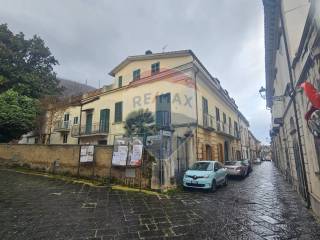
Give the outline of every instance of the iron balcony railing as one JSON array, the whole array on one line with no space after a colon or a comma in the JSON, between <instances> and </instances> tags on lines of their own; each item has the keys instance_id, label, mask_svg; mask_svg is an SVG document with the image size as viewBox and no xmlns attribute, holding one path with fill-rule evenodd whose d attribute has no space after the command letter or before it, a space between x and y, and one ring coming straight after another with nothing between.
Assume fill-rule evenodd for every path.
<instances>
[{"instance_id":1,"label":"iron balcony railing","mask_svg":"<svg viewBox=\"0 0 320 240\"><path fill-rule=\"evenodd\" d=\"M220 133L228 135L236 138L240 138L239 133L239 131L235 129L230 125L229 124L218 121L216 121L216 131Z\"/></svg>"},{"instance_id":2,"label":"iron balcony railing","mask_svg":"<svg viewBox=\"0 0 320 240\"><path fill-rule=\"evenodd\" d=\"M67 121L62 120L54 122L54 131L70 131L71 127L71 121Z\"/></svg>"},{"instance_id":3,"label":"iron balcony railing","mask_svg":"<svg viewBox=\"0 0 320 240\"><path fill-rule=\"evenodd\" d=\"M109 132L109 128L107 124L103 123L93 123L93 124L81 126L81 128L79 125L75 125L72 127L71 136L73 137L77 137L95 135L107 135Z\"/></svg>"},{"instance_id":4,"label":"iron balcony railing","mask_svg":"<svg viewBox=\"0 0 320 240\"><path fill-rule=\"evenodd\" d=\"M211 130L215 129L215 118L209 114L204 113L203 116L203 127L207 129L213 129Z\"/></svg>"}]
</instances>

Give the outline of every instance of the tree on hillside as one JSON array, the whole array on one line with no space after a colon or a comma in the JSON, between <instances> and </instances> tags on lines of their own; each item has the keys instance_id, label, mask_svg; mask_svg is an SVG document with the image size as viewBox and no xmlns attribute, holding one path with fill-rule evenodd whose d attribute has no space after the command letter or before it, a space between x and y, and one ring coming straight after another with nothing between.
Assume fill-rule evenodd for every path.
<instances>
[{"instance_id":1,"label":"tree on hillside","mask_svg":"<svg viewBox=\"0 0 320 240\"><path fill-rule=\"evenodd\" d=\"M10 89L12 89L19 93L19 94L34 98L39 98L45 95L52 95L59 92L58 81L56 75L53 71L53 66L59 63L51 54L49 48L45 46L44 41L39 37L35 35L30 39L25 39L23 33L13 34L8 28L6 24L1 24L0 27L0 94Z\"/></svg>"},{"instance_id":2,"label":"tree on hillside","mask_svg":"<svg viewBox=\"0 0 320 240\"><path fill-rule=\"evenodd\" d=\"M7 142L13 139L17 139L23 134L31 130L34 125L34 121L37 113L37 105L36 100L26 96L21 95L16 92L12 90L9 90L4 93L0 94L0 142Z\"/></svg>"},{"instance_id":3,"label":"tree on hillside","mask_svg":"<svg viewBox=\"0 0 320 240\"><path fill-rule=\"evenodd\" d=\"M58 95L62 89L58 86L59 82L56 78L53 68L58 62L51 54L49 49L41 38L35 35L30 39L25 39L23 33L14 34L8 28L6 24L0 24L0 93L1 103L0 132L2 141L9 141L17 138L33 129L38 108L38 104L37 100L47 95Z\"/></svg>"}]
</instances>

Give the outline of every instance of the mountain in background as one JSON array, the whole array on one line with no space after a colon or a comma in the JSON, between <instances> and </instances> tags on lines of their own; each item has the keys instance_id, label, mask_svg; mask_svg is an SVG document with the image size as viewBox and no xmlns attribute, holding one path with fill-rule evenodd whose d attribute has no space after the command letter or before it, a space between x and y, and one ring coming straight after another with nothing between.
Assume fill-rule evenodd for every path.
<instances>
[{"instance_id":1,"label":"mountain in background","mask_svg":"<svg viewBox=\"0 0 320 240\"><path fill-rule=\"evenodd\" d=\"M57 79L60 81L60 86L64 87L64 89L62 93L62 95L66 97L69 96L75 96L80 95L87 92L97 89L91 86L74 81L60 78Z\"/></svg>"}]
</instances>

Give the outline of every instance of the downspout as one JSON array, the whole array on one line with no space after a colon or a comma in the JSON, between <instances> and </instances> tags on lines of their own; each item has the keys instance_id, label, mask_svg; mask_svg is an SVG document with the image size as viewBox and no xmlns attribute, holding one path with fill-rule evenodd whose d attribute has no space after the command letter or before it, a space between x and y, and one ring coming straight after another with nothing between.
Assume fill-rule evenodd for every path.
<instances>
[{"instance_id":1,"label":"downspout","mask_svg":"<svg viewBox=\"0 0 320 240\"><path fill-rule=\"evenodd\" d=\"M81 126L82 113L82 109L83 105L84 104L80 103L80 110L79 123L78 138L78 146L80 144L80 140Z\"/></svg>"},{"instance_id":2,"label":"downspout","mask_svg":"<svg viewBox=\"0 0 320 240\"><path fill-rule=\"evenodd\" d=\"M196 112L196 130L195 134L196 138L196 160L198 160L198 108L197 91L198 91L197 86L197 75L199 71L199 69L197 68L195 69L197 70L194 75L195 81L195 96ZM195 60L194 57L193 55L193 57L193 64Z\"/></svg>"},{"instance_id":3,"label":"downspout","mask_svg":"<svg viewBox=\"0 0 320 240\"><path fill-rule=\"evenodd\" d=\"M281 26L283 34L285 49L288 68L290 81L291 88L293 91L293 93L291 97L293 104L294 110L294 114L297 131L300 156L302 165L302 172L304 189L306 198L307 208L310 208L310 199L308 187L307 177L306 173L304 156L303 151L302 145L301 136L297 111L297 106L295 96L296 96L296 92L294 86L293 75L290 60L288 45L285 27L284 24L284 18L282 10L282 1L279 2L280 6L280 16Z\"/></svg>"},{"instance_id":4,"label":"downspout","mask_svg":"<svg viewBox=\"0 0 320 240\"><path fill-rule=\"evenodd\" d=\"M240 121L240 115L238 112L238 126L239 130L238 128L240 140L240 158L243 159L242 148L242 136L241 132L240 128L241 130Z\"/></svg>"}]
</instances>

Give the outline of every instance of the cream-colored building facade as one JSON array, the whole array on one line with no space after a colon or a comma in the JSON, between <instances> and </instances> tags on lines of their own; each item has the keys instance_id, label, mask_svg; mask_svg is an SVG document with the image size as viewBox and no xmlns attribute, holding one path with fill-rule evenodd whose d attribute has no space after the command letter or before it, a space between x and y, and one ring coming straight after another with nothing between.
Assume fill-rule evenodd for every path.
<instances>
[{"instance_id":1,"label":"cream-colored building facade","mask_svg":"<svg viewBox=\"0 0 320 240\"><path fill-rule=\"evenodd\" d=\"M265 20L265 32L266 70L266 91L267 107L269 107L272 114L272 128L270 132L272 140L273 159L280 170L293 185L297 190L305 201L307 206L312 208L317 215L320 216L320 176L319 172L320 166L320 142L312 134L308 128L305 115L310 106L310 102L300 87L300 83L307 82L311 83L320 91L320 67L319 63L320 59L320 2L316 0L282 0L278 1L272 0L264 0Z\"/></svg>"},{"instance_id":2,"label":"cream-colored building facade","mask_svg":"<svg viewBox=\"0 0 320 240\"><path fill-rule=\"evenodd\" d=\"M165 151L169 152L163 162L164 180L160 182L157 171L159 166L154 166L152 184L154 188L171 185L177 182L185 170L193 163L198 160L218 160L222 162L235 159L249 158L249 123L239 110L235 102L221 85L218 79L213 77L190 49L176 52L154 53L147 51L145 55L132 56L127 58L111 70L110 74L113 78L113 83L95 91L83 95L79 104L65 109L63 114L59 114L60 118L51 130L50 144L98 144L113 145L115 138L127 134L124 126L127 116L134 111L142 109L151 111L155 118L155 124L161 129L167 132L167 144Z\"/></svg>"}]
</instances>

